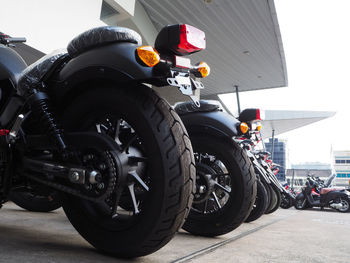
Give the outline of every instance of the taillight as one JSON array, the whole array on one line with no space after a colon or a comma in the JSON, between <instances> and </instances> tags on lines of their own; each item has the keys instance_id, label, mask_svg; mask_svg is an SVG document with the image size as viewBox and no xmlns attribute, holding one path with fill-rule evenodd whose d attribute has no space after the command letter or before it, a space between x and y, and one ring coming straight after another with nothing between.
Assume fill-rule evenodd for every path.
<instances>
[{"instance_id":1,"label":"taillight","mask_svg":"<svg viewBox=\"0 0 350 263\"><path fill-rule=\"evenodd\" d=\"M137 48L137 54L141 61L149 67L153 67L154 66L160 62L160 57L158 53L153 47L149 46L141 46Z\"/></svg>"},{"instance_id":2,"label":"taillight","mask_svg":"<svg viewBox=\"0 0 350 263\"><path fill-rule=\"evenodd\" d=\"M188 54L199 51L203 49L205 49L206 45L205 34L204 32L192 26L186 24L182 24L181 26L180 24L180 41L177 47L177 51L182 54Z\"/></svg>"},{"instance_id":3,"label":"taillight","mask_svg":"<svg viewBox=\"0 0 350 263\"><path fill-rule=\"evenodd\" d=\"M155 48L162 54L174 54L180 56L188 55L197 52L206 48L206 42L205 33L199 29L189 25L185 24L177 24L173 25L169 25L161 29L161 30L157 36L155 43Z\"/></svg>"},{"instance_id":4,"label":"taillight","mask_svg":"<svg viewBox=\"0 0 350 263\"><path fill-rule=\"evenodd\" d=\"M257 109L256 112L256 118L254 119L258 120L261 120L260 111L260 109Z\"/></svg>"}]
</instances>

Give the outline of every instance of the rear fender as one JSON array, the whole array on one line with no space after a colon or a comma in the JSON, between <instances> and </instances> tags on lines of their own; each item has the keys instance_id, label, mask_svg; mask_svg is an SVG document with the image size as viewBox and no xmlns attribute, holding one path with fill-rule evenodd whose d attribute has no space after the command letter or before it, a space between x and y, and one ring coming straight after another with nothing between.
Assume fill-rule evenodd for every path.
<instances>
[{"instance_id":1,"label":"rear fender","mask_svg":"<svg viewBox=\"0 0 350 263\"><path fill-rule=\"evenodd\" d=\"M188 113L180 116L190 136L192 135L199 134L208 135L222 138L234 143L233 138L239 135L237 127L239 125L239 121L235 118L227 113L220 111L215 111L211 112L198 112Z\"/></svg>"},{"instance_id":2,"label":"rear fender","mask_svg":"<svg viewBox=\"0 0 350 263\"><path fill-rule=\"evenodd\" d=\"M88 83L92 81L113 81L111 82L126 84L135 82L136 83L148 83L160 86L162 82L159 74L156 69L145 66L138 62L136 55L136 51L137 45L132 43L123 42L121 43L116 43L95 48L85 52L67 62L53 82L53 84L49 91L57 101L62 101L75 87L79 87L84 83Z\"/></svg>"}]
</instances>

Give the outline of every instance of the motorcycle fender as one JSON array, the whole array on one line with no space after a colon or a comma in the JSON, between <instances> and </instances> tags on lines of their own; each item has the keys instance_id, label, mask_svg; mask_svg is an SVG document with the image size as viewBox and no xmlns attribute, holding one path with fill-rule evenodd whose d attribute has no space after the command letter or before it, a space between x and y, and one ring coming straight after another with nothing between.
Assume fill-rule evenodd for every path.
<instances>
[{"instance_id":1,"label":"motorcycle fender","mask_svg":"<svg viewBox=\"0 0 350 263\"><path fill-rule=\"evenodd\" d=\"M112 81L118 83L126 83L131 82L148 83L157 82L158 78L157 78L153 68L142 65L137 59L136 51L137 45L132 43L122 42L98 47L83 53L67 62L67 63L60 72L55 82L54 88L49 92L53 92L55 99L61 100L73 88L78 86L83 83L88 83L93 80Z\"/></svg>"},{"instance_id":2,"label":"motorcycle fender","mask_svg":"<svg viewBox=\"0 0 350 263\"><path fill-rule=\"evenodd\" d=\"M218 137L222 138L234 143L233 138L239 135L237 128L239 121L231 115L225 112L219 111L215 111L211 112L194 112L185 114L180 116L188 132L190 137L196 135L206 135Z\"/></svg>"},{"instance_id":3,"label":"motorcycle fender","mask_svg":"<svg viewBox=\"0 0 350 263\"><path fill-rule=\"evenodd\" d=\"M0 44L0 80L3 80L8 79L12 82L13 86L15 86L17 79L18 75L28 66L19 54L13 50L5 46Z\"/></svg>"},{"instance_id":4,"label":"motorcycle fender","mask_svg":"<svg viewBox=\"0 0 350 263\"><path fill-rule=\"evenodd\" d=\"M255 173L259 175L260 179L264 181L265 183L270 184L271 184L271 182L266 173L266 172L263 167L261 167L259 163L255 158L253 160L251 157L251 160L253 164L255 172ZM247 153L249 157L249 152L247 152Z\"/></svg>"}]
</instances>

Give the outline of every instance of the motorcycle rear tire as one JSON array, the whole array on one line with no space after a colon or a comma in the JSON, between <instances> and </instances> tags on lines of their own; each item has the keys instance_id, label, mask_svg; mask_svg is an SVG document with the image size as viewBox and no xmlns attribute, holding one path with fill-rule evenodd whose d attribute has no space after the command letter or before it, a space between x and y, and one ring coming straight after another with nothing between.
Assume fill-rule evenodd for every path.
<instances>
[{"instance_id":1,"label":"motorcycle rear tire","mask_svg":"<svg viewBox=\"0 0 350 263\"><path fill-rule=\"evenodd\" d=\"M281 201L281 193L277 187L275 185L271 184L270 184L272 195L272 204L269 210L266 211L265 214L270 214L274 212L280 207Z\"/></svg>"},{"instance_id":2,"label":"motorcycle rear tire","mask_svg":"<svg viewBox=\"0 0 350 263\"><path fill-rule=\"evenodd\" d=\"M264 213L267 207L268 203L268 196L267 191L265 187L262 182L258 180L257 183L257 194L255 202L253 208L245 222L251 222L256 220L261 217Z\"/></svg>"},{"instance_id":3,"label":"motorcycle rear tire","mask_svg":"<svg viewBox=\"0 0 350 263\"><path fill-rule=\"evenodd\" d=\"M350 199L345 197L342 197L341 200L341 202L347 206L347 209L337 209L337 211L344 213L350 212Z\"/></svg>"},{"instance_id":4,"label":"motorcycle rear tire","mask_svg":"<svg viewBox=\"0 0 350 263\"><path fill-rule=\"evenodd\" d=\"M229 174L232 183L231 190L227 203L218 211L211 213L200 213L191 209L190 213L182 228L194 235L207 236L212 237L228 233L240 226L246 219L249 215L255 201L256 195L256 176L251 162L243 149L236 144L231 144L221 139L203 135L191 136L191 141L195 153L204 152L214 155L224 162Z\"/></svg>"},{"instance_id":5,"label":"motorcycle rear tire","mask_svg":"<svg viewBox=\"0 0 350 263\"><path fill-rule=\"evenodd\" d=\"M195 166L192 147L184 125L179 117L166 101L158 96L156 92L145 86L128 86L100 85L95 89L91 89L79 95L65 110L62 121L68 130L78 130L86 124L86 118L93 116L110 116L106 114L121 114L123 120L130 124L137 134L142 137L147 158L147 175L150 179L148 197L141 213L135 214L126 222L121 219L112 219L110 215L100 214L98 209L93 203L71 195L67 195L63 203L63 208L68 218L74 227L80 234L85 239L94 247L102 252L116 256L129 258L143 256L154 252L162 247L171 240L177 231L182 225L190 209L193 198L195 177Z\"/></svg>"}]
</instances>

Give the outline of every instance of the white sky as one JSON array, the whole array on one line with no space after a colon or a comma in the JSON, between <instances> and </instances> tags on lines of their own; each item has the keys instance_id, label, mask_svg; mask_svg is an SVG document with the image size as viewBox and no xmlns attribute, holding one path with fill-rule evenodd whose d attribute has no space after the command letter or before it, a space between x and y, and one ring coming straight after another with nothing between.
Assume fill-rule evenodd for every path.
<instances>
[{"instance_id":1,"label":"white sky","mask_svg":"<svg viewBox=\"0 0 350 263\"><path fill-rule=\"evenodd\" d=\"M291 163L319 161L331 163L331 148L350 150L350 87L349 83L350 71L350 0L275 0L276 9L281 32L286 59L289 83L289 87L251 92L240 93L241 108L254 107L259 107L263 109L280 110L326 110L338 112L334 117L310 125L284 134L277 137L288 139L289 159ZM232 109L236 111L235 94L221 96L225 103L230 105Z\"/></svg>"},{"instance_id":2,"label":"white sky","mask_svg":"<svg viewBox=\"0 0 350 263\"><path fill-rule=\"evenodd\" d=\"M350 47L350 0L275 0L276 8L286 56L289 84L288 88L277 89L240 93L241 107L259 107L263 109L290 110L325 110L338 111L334 117L285 134L278 137L288 139L289 157L290 163L313 161L330 162L331 145L336 149L350 149L350 117L349 105L350 91L349 79ZM58 48L66 47L67 43L76 35L92 27L104 25L99 19L101 0L0 0L0 30L14 36L26 36L28 44L46 53ZM235 109L235 95L224 95L225 104L231 103L231 107Z\"/></svg>"},{"instance_id":3,"label":"white sky","mask_svg":"<svg viewBox=\"0 0 350 263\"><path fill-rule=\"evenodd\" d=\"M0 31L15 37L27 37L27 44L45 53L49 53L56 49L65 48L74 37L83 32L94 27L105 25L100 19L100 15L102 0L0 0Z\"/></svg>"}]
</instances>

